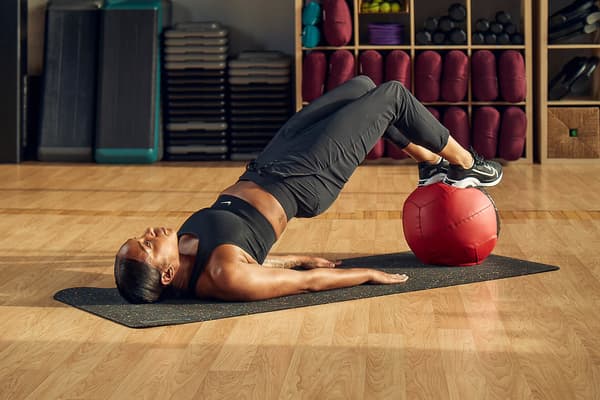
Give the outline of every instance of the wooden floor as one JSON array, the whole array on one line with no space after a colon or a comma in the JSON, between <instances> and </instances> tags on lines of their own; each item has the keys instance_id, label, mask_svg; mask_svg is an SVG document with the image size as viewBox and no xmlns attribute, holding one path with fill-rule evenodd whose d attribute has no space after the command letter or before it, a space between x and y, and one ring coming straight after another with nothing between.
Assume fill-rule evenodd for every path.
<instances>
[{"instance_id":1,"label":"wooden floor","mask_svg":"<svg viewBox=\"0 0 600 400\"><path fill-rule=\"evenodd\" d=\"M0 165L0 399L118 399L139 398L182 399L526 399L600 399L600 166L516 165L506 166L504 183L490 191L502 213L502 233L494 253L561 266L561 271L495 281L171 327L132 330L53 301L53 293L68 286L113 286L112 265L117 247L129 236L158 223L176 228L190 213L209 204L222 189L240 174L244 165L238 163L137 166L57 165ZM329 212L313 220L293 220L273 252L319 254L337 258L408 250L401 227L401 206L417 180L415 167L407 165L367 165L359 169Z\"/></svg>"}]
</instances>

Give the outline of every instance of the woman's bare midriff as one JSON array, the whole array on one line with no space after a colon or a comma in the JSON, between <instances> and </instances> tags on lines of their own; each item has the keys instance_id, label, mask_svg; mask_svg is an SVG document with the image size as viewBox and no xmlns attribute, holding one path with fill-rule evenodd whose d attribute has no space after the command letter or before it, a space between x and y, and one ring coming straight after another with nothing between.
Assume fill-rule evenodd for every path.
<instances>
[{"instance_id":1,"label":"woman's bare midriff","mask_svg":"<svg viewBox=\"0 0 600 400\"><path fill-rule=\"evenodd\" d=\"M287 225L287 218L284 209L275 197L253 182L249 181L240 181L220 192L223 194L234 196L239 198L247 202L256 208L272 225L277 239L281 236Z\"/></svg>"}]
</instances>

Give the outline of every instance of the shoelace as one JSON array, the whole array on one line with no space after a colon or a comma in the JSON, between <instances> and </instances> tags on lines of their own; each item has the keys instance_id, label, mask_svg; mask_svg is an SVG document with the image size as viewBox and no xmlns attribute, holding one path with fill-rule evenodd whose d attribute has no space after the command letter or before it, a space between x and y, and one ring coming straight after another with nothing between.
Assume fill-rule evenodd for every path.
<instances>
[{"instance_id":1,"label":"shoelace","mask_svg":"<svg viewBox=\"0 0 600 400\"><path fill-rule=\"evenodd\" d=\"M479 155L471 146L470 151L474 160L474 165L480 165L484 163L485 161L485 159L480 155Z\"/></svg>"}]
</instances>

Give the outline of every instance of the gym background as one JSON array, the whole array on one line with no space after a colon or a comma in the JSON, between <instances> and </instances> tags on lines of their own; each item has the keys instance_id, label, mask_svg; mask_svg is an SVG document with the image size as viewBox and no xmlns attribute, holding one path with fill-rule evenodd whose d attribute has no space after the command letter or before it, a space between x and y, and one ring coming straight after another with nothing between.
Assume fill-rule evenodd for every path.
<instances>
[{"instance_id":1,"label":"gym background","mask_svg":"<svg viewBox=\"0 0 600 400\"><path fill-rule=\"evenodd\" d=\"M294 50L294 27L292 22L294 18L294 0L288 0L245 0L204 0L200 2L196 0L176 0L172 5L172 22L191 21L218 21L229 29L230 49L230 54L236 54L245 49L253 49L276 50L292 55ZM43 57L45 14L47 0L29 0L28 47L28 74L41 75L43 63Z\"/></svg>"}]
</instances>

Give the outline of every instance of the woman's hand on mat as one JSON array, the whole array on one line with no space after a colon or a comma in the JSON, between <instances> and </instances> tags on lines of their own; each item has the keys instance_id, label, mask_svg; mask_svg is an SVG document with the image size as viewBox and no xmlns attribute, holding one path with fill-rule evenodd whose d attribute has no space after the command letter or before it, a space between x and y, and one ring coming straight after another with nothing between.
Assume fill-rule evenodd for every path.
<instances>
[{"instance_id":1,"label":"woman's hand on mat","mask_svg":"<svg viewBox=\"0 0 600 400\"><path fill-rule=\"evenodd\" d=\"M394 284L403 283L408 280L408 276L405 274L390 274L380 270L372 269L372 277L369 283L376 284Z\"/></svg>"},{"instance_id":2,"label":"woman's hand on mat","mask_svg":"<svg viewBox=\"0 0 600 400\"><path fill-rule=\"evenodd\" d=\"M338 260L336 261L332 261L321 257L305 256L301 256L299 260L300 264L299 266L305 269L326 268L334 268L337 266L341 265L342 261Z\"/></svg>"}]
</instances>

